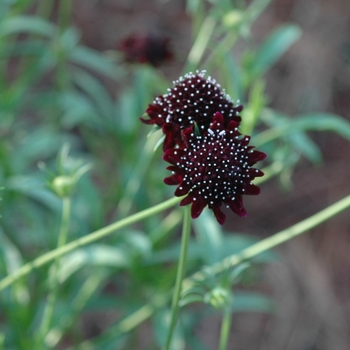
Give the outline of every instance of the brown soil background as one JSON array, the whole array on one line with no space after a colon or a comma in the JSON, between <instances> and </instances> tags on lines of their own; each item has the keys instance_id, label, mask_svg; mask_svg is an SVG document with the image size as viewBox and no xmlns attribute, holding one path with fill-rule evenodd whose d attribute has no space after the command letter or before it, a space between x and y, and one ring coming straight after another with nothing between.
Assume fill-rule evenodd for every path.
<instances>
[{"instance_id":1,"label":"brown soil background","mask_svg":"<svg viewBox=\"0 0 350 350\"><path fill-rule=\"evenodd\" d=\"M349 210L319 226L307 234L279 247L280 262L265 266L260 288L273 297L276 302L276 313L271 317L257 313L238 314L233 322L230 349L241 350L343 350L350 349L350 216ZM308 111L332 112L350 120L350 2L346 0L275 0L265 11L254 26L255 39L259 43L275 27L286 22L298 24L303 29L303 36L272 69L267 76L267 89L273 108L291 115ZM227 223L227 227L240 232L248 232L262 237L266 237L307 217L350 193L350 144L337 135L326 132L312 135L324 154L324 162L316 167L305 161L301 163L293 176L294 188L290 191L282 190L277 180L270 181L262 186L262 194L253 200L246 200L249 218L237 220L235 216ZM168 35L172 38L176 53L181 61L185 58L190 46L190 20L185 13L185 1L75 0L74 5L74 23L82 33L84 44L102 51L113 49L117 41L130 32L147 30ZM220 319L213 318L197 327L201 337L209 349L216 349ZM177 77L181 68L174 65L164 69L171 79Z\"/></svg>"}]
</instances>

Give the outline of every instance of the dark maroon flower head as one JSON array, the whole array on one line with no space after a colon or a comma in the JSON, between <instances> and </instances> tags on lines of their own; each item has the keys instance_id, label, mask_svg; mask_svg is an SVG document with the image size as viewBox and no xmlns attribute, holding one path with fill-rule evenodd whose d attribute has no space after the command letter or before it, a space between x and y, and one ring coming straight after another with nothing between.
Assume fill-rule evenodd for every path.
<instances>
[{"instance_id":1,"label":"dark maroon flower head","mask_svg":"<svg viewBox=\"0 0 350 350\"><path fill-rule=\"evenodd\" d=\"M149 64L155 67L157 67L164 62L170 60L174 57L170 48L170 42L169 38L165 38L152 35L148 34L133 34L120 41L118 45L117 44L117 49L123 52L125 61L131 63Z\"/></svg>"},{"instance_id":2,"label":"dark maroon flower head","mask_svg":"<svg viewBox=\"0 0 350 350\"><path fill-rule=\"evenodd\" d=\"M264 159L266 155L249 146L250 137L241 135L238 131L238 123L232 119L225 127L225 119L221 112L216 112L208 130L201 135L197 135L193 128L187 128L183 134L184 145L181 147L168 149L162 158L171 164L167 169L174 173L163 180L167 185L179 185L175 191L176 196L188 195L181 201L180 205L186 205L192 203L191 212L192 218L197 218L206 206L212 209L219 223L224 224L225 216L220 208L224 204L239 216L246 216L246 212L243 206L242 195L258 195L261 189L252 183L255 177L263 176L263 172L252 167L257 162Z\"/></svg>"},{"instance_id":3,"label":"dark maroon flower head","mask_svg":"<svg viewBox=\"0 0 350 350\"><path fill-rule=\"evenodd\" d=\"M160 127L165 135L165 139L163 145L163 149L166 150L182 143L182 132L191 126L198 127L201 132L208 129L214 117L215 113L219 112L223 116L225 128L232 120L238 123L242 120L239 115L243 108L241 105L233 103L231 99L214 79L210 77L204 78L205 71L198 72L194 74L190 72L173 83L173 88L169 89L167 94L156 97L152 105L151 103L146 111L150 119L140 119L147 124L154 124Z\"/></svg>"}]
</instances>

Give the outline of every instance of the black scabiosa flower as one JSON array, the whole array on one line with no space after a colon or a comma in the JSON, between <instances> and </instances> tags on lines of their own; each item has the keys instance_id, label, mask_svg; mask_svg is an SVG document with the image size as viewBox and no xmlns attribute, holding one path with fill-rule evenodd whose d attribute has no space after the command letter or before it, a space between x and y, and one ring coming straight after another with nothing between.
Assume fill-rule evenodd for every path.
<instances>
[{"instance_id":1,"label":"black scabiosa flower","mask_svg":"<svg viewBox=\"0 0 350 350\"><path fill-rule=\"evenodd\" d=\"M195 74L189 73L175 81L172 88L168 89L168 93L157 97L149 106L146 112L150 119L140 118L145 124L154 124L161 128L165 136L163 147L164 151L177 145L182 145L182 132L191 126L196 125L201 132L207 130L213 120L215 113L219 112L223 116L225 128L231 121L238 123L241 121L239 114L242 110L242 106L234 103L217 82L211 77L205 78L205 71L198 72Z\"/></svg>"},{"instance_id":2,"label":"black scabiosa flower","mask_svg":"<svg viewBox=\"0 0 350 350\"><path fill-rule=\"evenodd\" d=\"M167 169L174 173L163 180L167 185L178 185L174 195L179 196L188 195L181 201L180 205L187 205L192 203L191 212L192 218L197 218L206 206L212 209L219 223L224 224L225 216L220 208L224 204L239 216L246 216L246 211L243 206L242 195L259 195L260 189L251 182L256 177L263 176L263 172L252 167L257 162L264 159L266 155L249 146L250 137L241 135L238 130L238 123L234 119L225 124L225 116L220 112L216 112L212 121L206 131L198 133L192 126L183 131L183 146L167 149L162 158L171 164Z\"/></svg>"},{"instance_id":3,"label":"black scabiosa flower","mask_svg":"<svg viewBox=\"0 0 350 350\"><path fill-rule=\"evenodd\" d=\"M117 46L117 49L123 52L125 61L130 63L149 64L155 67L160 66L163 62L169 61L173 58L173 54L170 47L170 39L149 34L133 34L125 38L120 41Z\"/></svg>"}]
</instances>

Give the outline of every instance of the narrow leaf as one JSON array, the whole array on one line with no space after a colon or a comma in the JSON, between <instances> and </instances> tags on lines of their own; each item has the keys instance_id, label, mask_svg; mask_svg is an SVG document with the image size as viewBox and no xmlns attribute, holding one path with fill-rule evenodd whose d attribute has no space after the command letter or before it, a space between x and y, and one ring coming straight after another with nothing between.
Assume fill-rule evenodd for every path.
<instances>
[{"instance_id":1,"label":"narrow leaf","mask_svg":"<svg viewBox=\"0 0 350 350\"><path fill-rule=\"evenodd\" d=\"M253 70L257 75L262 74L268 70L274 63L278 61L283 54L289 49L291 45L295 43L301 36L301 30L298 26L294 25L283 25L273 32L262 45L256 54L256 58L255 62L253 66Z\"/></svg>"}]
</instances>

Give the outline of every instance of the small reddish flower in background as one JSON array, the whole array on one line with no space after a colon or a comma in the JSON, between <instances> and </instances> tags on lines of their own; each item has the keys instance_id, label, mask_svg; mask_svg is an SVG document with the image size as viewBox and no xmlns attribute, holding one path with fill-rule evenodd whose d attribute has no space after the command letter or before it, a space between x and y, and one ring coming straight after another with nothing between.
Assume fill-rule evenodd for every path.
<instances>
[{"instance_id":1,"label":"small reddish flower in background","mask_svg":"<svg viewBox=\"0 0 350 350\"><path fill-rule=\"evenodd\" d=\"M131 63L149 64L155 67L157 67L164 62L170 60L174 57L170 48L170 42L169 38L165 38L156 36L149 34L133 34L121 40L117 46L117 49L123 52L125 61Z\"/></svg>"},{"instance_id":2,"label":"small reddish flower in background","mask_svg":"<svg viewBox=\"0 0 350 350\"><path fill-rule=\"evenodd\" d=\"M207 130L213 120L215 113L220 112L224 119L224 126L228 125L230 121L234 121L238 124L241 120L239 114L242 110L242 106L234 103L231 99L214 79L210 77L204 78L205 71L198 72L195 74L189 73L175 81L173 88L168 89L168 93L157 97L149 106L146 112L150 119L140 119L147 124L154 124L160 127L165 135L163 146L164 151L177 145L182 145L182 132L189 127L195 125L201 130Z\"/></svg>"},{"instance_id":3,"label":"small reddish flower in background","mask_svg":"<svg viewBox=\"0 0 350 350\"><path fill-rule=\"evenodd\" d=\"M219 223L224 224L225 216L219 207L224 204L239 216L246 216L242 198L243 195L258 195L261 189L252 183L253 178L265 175L261 171L252 167L256 162L265 159L266 155L249 146L250 137L241 135L238 131L238 123L232 119L225 127L225 119L221 112L216 112L209 129L201 135L196 135L194 128L187 128L183 134L184 146L168 149L164 154L163 159L173 165L166 168L174 173L163 180L167 185L179 185L175 191L176 196L188 195L181 201L180 205L187 205L192 203L191 212L192 218L197 218L206 206L212 209Z\"/></svg>"}]
</instances>

